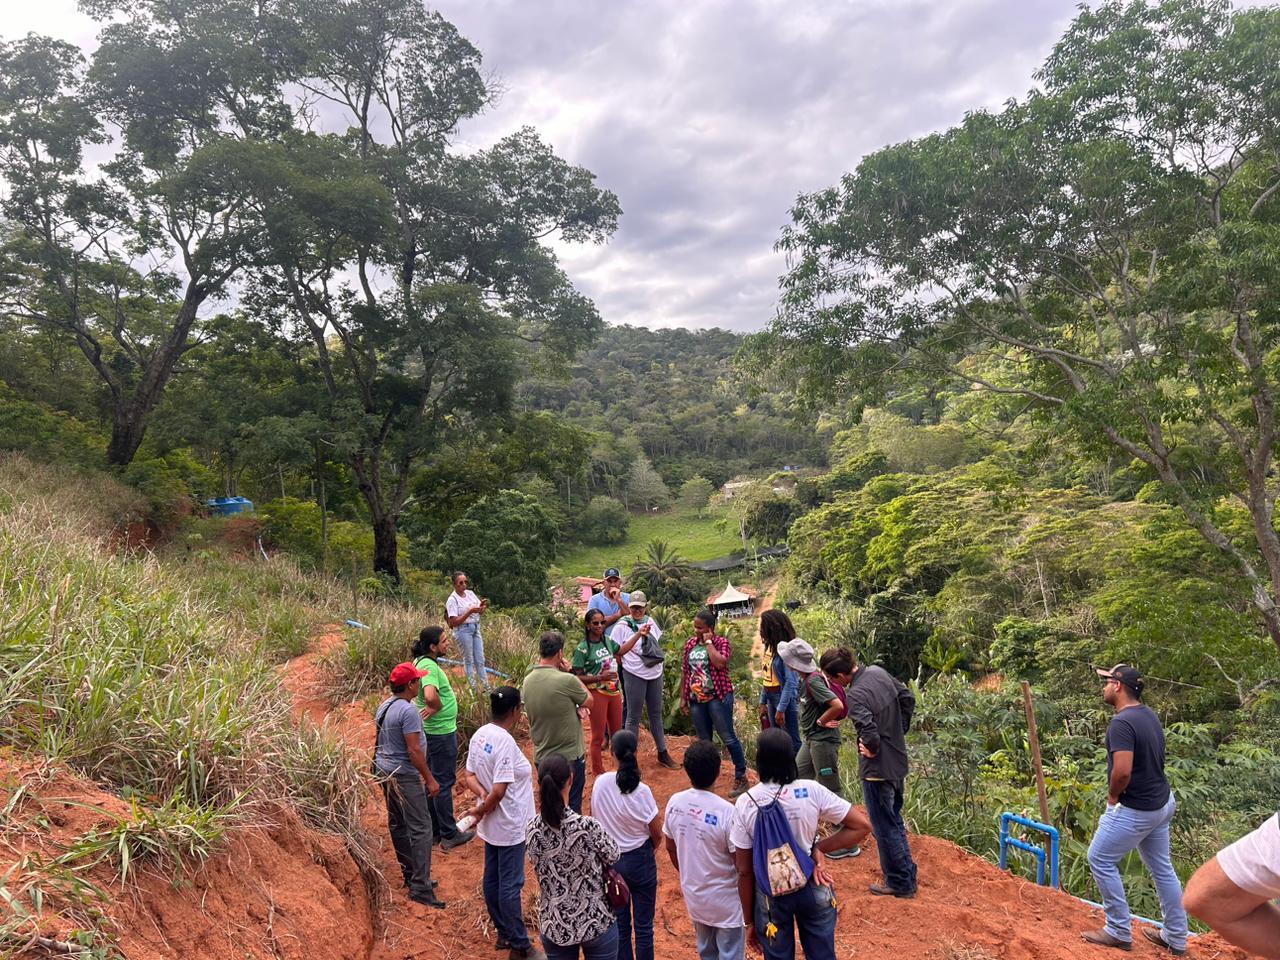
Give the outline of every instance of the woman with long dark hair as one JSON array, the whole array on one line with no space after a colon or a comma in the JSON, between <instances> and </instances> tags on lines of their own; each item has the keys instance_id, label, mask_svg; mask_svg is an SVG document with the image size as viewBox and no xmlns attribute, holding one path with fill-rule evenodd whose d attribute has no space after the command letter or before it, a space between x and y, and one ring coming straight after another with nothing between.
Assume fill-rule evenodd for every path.
<instances>
[{"instance_id":1,"label":"woman with long dark hair","mask_svg":"<svg viewBox=\"0 0 1280 960\"><path fill-rule=\"evenodd\" d=\"M568 805L572 771L568 760L558 753L548 754L538 765L540 810L530 823L527 836L527 853L540 887L538 914L543 945L549 960L577 960L580 954L586 960L614 960L618 952L618 931L615 917L604 893L604 866L616 864L620 856L618 846L596 819L575 813Z\"/></svg>"},{"instance_id":2,"label":"woman with long dark hair","mask_svg":"<svg viewBox=\"0 0 1280 960\"><path fill-rule=\"evenodd\" d=\"M735 778L730 797L735 798L748 788L746 756L734 727L734 690L729 671L730 644L727 638L716 633L717 614L709 608L703 608L694 617L694 635L685 644L682 663L681 705L691 716L698 739L710 741L715 731L728 749L734 765Z\"/></svg>"},{"instance_id":3,"label":"woman with long dark hair","mask_svg":"<svg viewBox=\"0 0 1280 960\"><path fill-rule=\"evenodd\" d=\"M480 727L470 740L466 764L466 784L479 801L470 813L477 823L476 831L484 844L485 853L482 889L487 910L498 934L497 948L510 950L512 960L545 960L545 954L533 948L522 912L521 894L525 879L524 865L527 827L534 814L531 766L512 734L521 714L520 693L515 687L502 686L490 692L491 722Z\"/></svg>"},{"instance_id":4,"label":"woman with long dark hair","mask_svg":"<svg viewBox=\"0 0 1280 960\"><path fill-rule=\"evenodd\" d=\"M761 781L737 799L730 832L739 878L739 893L750 947L763 953L766 960L795 960L797 936L807 960L835 960L836 899L831 880L824 867L824 855L856 845L867 837L872 829L866 814L813 780L799 778L789 736L781 729L764 730L757 740L757 768ZM763 814L776 821L776 804L785 818L788 844L769 849L790 858L796 890L773 893L767 882L776 867L770 856L769 877L757 877L753 856L756 822ZM820 842L817 837L822 822L840 827Z\"/></svg>"},{"instance_id":5,"label":"woman with long dark hair","mask_svg":"<svg viewBox=\"0 0 1280 960\"><path fill-rule=\"evenodd\" d=\"M439 666L439 659L447 653L448 635L443 627L433 625L423 629L412 647L413 664L424 672L416 702L424 721L427 761L440 788L438 793L430 798L435 843L441 843L444 849L450 849L468 842L474 837L473 831L458 831L454 813L453 789L455 784L458 754L457 731L457 702L448 673Z\"/></svg>"},{"instance_id":6,"label":"woman with long dark hair","mask_svg":"<svg viewBox=\"0 0 1280 960\"><path fill-rule=\"evenodd\" d=\"M795 639L796 631L787 614L771 608L762 614L759 629L764 651L762 688L760 698L760 718L762 730L774 727L785 729L793 742L793 753L798 753L802 745L799 726L799 677L783 663L778 651L779 644Z\"/></svg>"},{"instance_id":7,"label":"woman with long dark hair","mask_svg":"<svg viewBox=\"0 0 1280 960\"><path fill-rule=\"evenodd\" d=\"M661 841L661 818L650 787L643 783L637 759L637 739L634 733L624 730L612 736L611 749L617 763L617 770L596 777L592 794L592 812L622 852L617 868L627 882L631 894L629 903L616 910L619 933L618 960L654 960L653 923L656 905L657 875L655 852Z\"/></svg>"}]
</instances>

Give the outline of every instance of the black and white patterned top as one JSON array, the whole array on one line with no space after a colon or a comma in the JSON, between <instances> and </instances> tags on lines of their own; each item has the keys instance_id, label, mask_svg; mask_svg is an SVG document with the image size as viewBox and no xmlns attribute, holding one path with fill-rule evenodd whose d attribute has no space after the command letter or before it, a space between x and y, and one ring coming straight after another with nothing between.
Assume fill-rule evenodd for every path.
<instances>
[{"instance_id":1,"label":"black and white patterned top","mask_svg":"<svg viewBox=\"0 0 1280 960\"><path fill-rule=\"evenodd\" d=\"M550 827L537 815L529 822L527 838L527 855L533 866L540 890L538 910L541 932L556 945L565 946L580 944L591 940L603 933L616 919L604 896L603 864L614 864L621 858L618 846L595 819L566 810L560 830Z\"/></svg>"}]
</instances>

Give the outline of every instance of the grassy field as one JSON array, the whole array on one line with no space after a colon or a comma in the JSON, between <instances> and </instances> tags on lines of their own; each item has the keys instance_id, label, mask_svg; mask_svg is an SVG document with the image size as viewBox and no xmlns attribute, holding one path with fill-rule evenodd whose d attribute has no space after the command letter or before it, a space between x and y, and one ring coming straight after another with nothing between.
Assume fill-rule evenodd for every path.
<instances>
[{"instance_id":1,"label":"grassy field","mask_svg":"<svg viewBox=\"0 0 1280 960\"><path fill-rule=\"evenodd\" d=\"M608 566L616 566L625 571L644 554L646 543L655 539L664 541L687 560L704 561L729 554L742 547L734 532L723 530L718 524L719 514L710 511L700 518L695 512L682 510L678 507L661 513L632 516L626 542L614 545L566 544L556 564L563 576L599 576Z\"/></svg>"}]
</instances>

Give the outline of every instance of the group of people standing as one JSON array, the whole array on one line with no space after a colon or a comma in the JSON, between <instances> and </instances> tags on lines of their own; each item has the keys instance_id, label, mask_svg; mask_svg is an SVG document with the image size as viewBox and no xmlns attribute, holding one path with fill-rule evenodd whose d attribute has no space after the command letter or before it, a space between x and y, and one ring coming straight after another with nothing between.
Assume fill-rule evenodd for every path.
<instances>
[{"instance_id":1,"label":"group of people standing","mask_svg":"<svg viewBox=\"0 0 1280 960\"><path fill-rule=\"evenodd\" d=\"M621 594L618 572L612 568L584 616L582 640L567 660L563 634L551 630L539 637L539 658L521 685L489 689L478 620L488 608L458 572L447 605L447 622L461 645L467 681L489 691L490 719L469 741L463 782L475 801L460 823L453 808L458 756L456 695L441 663L451 636L439 625L423 629L412 648L413 658L390 671L391 696L376 711L375 769L384 791L393 846L411 900L443 910L431 872L432 845L452 849L479 837L485 846L483 896L501 948L513 958L652 960L660 847L677 869L701 960L741 960L748 942L769 960L794 958L797 939L811 960L834 958L835 896L824 861L860 854L860 842L874 832L883 879L869 887L871 894L912 898L918 876L901 814L908 761L905 738L916 705L911 691L880 667L860 665L845 648L816 653L780 610L762 613L757 784L749 783L745 752L735 730L730 641L716 631L715 612L702 609L681 649L679 697L699 736L678 764L670 754L663 727L666 651L643 592ZM1107 735L1109 801L1089 849L1089 863L1103 900L1106 926L1083 935L1092 944L1128 951L1133 937L1119 862L1136 848L1154 879L1164 917L1162 928L1142 927L1145 938L1176 955L1186 951L1189 908L1233 941L1269 956L1279 956L1280 912L1270 900L1280 894L1280 814L1215 857L1192 877L1185 896L1171 862L1169 834L1177 803L1165 774L1165 742L1159 718L1142 700L1144 681L1137 668L1124 664L1102 671L1104 701L1115 710ZM661 814L637 759L641 716L647 714L659 765L685 770L691 787L672 796ZM838 754L846 718L856 731L864 814L844 797ZM526 859L538 878L541 950L534 945L521 906ZM733 762L734 776L727 800L714 792L722 764L717 735ZM515 727L526 715L535 752L532 765L514 738ZM588 753L594 778L590 816L582 816ZM605 771L606 748L615 769Z\"/></svg>"},{"instance_id":2,"label":"group of people standing","mask_svg":"<svg viewBox=\"0 0 1280 960\"><path fill-rule=\"evenodd\" d=\"M491 720L470 738L463 782L476 801L459 824L452 798L457 766L457 704L448 673L439 665L450 639L443 627L426 627L413 647L414 661L398 665L390 676L392 696L377 709L375 766L384 787L393 844L411 900L444 909L431 876L431 841L450 849L479 836L485 847L483 895L501 947L513 958L577 957L651 960L658 879L656 856L662 847L681 874L682 893L694 923L699 956L711 960L741 958L748 940L770 959L794 957L797 938L810 958L834 957L835 897L823 861L860 853L859 843L875 828L885 877L871 892L913 897L916 880L900 812L906 764L905 736L914 703L908 689L877 667L860 667L846 650L829 651L819 660L780 610L762 616L761 637L766 653L759 701L762 730L757 747L758 784L750 785L745 752L735 729L730 640L717 633L715 612L700 610L680 651L680 700L699 737L678 764L669 751L663 724L667 649L642 591L623 594L617 569L610 569L584 617L582 638L568 659L563 634L549 630L539 638L538 660L520 685L489 690ZM487 608L459 571L447 604L447 621L462 647L468 682L488 688L479 620ZM843 797L837 757L845 716L857 726L865 793L885 796L869 819ZM642 775L637 753L644 714L662 767L685 769L691 788L672 797L663 814ZM534 946L520 907L527 859L538 879L541 950ZM794 851L792 871L801 881L783 888L769 873L780 834ZM714 794L722 760L712 736L720 737L735 773L727 799ZM534 757L530 765L511 733L523 716L528 722ZM590 817L581 816L588 758L594 775ZM613 877L625 882L625 902L610 905L605 893ZM768 843L768 856L752 856L759 844ZM613 770L605 770L605 750L613 756Z\"/></svg>"}]
</instances>

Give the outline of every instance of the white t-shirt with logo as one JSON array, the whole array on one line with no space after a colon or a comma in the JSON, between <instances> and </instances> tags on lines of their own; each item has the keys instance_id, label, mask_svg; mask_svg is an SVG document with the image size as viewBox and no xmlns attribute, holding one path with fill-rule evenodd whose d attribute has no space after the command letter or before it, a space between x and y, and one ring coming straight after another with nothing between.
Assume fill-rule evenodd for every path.
<instances>
[{"instance_id":1,"label":"white t-shirt with logo","mask_svg":"<svg viewBox=\"0 0 1280 960\"><path fill-rule=\"evenodd\" d=\"M457 617L480 604L479 597L469 589L459 596L456 590L451 592L446 602L446 612L449 617ZM478 623L480 618L479 612L474 612L462 623L469 624Z\"/></svg>"},{"instance_id":2,"label":"white t-shirt with logo","mask_svg":"<svg viewBox=\"0 0 1280 960\"><path fill-rule=\"evenodd\" d=\"M735 849L750 849L754 847L753 834L759 808L765 807L777 797L788 820L792 833L800 847L807 851L812 849L820 822L841 823L848 814L851 804L814 780L798 779L780 788L777 784L759 783L737 798L730 838Z\"/></svg>"},{"instance_id":3,"label":"white t-shirt with logo","mask_svg":"<svg viewBox=\"0 0 1280 960\"><path fill-rule=\"evenodd\" d=\"M527 826L535 814L532 788L531 765L510 733L498 725L490 723L479 728L469 742L466 769L474 775L487 793L500 783L509 784L500 803L481 820L476 828L479 838L493 846L513 846L525 841Z\"/></svg>"},{"instance_id":4,"label":"white t-shirt with logo","mask_svg":"<svg viewBox=\"0 0 1280 960\"><path fill-rule=\"evenodd\" d=\"M730 802L708 791L689 789L674 794L669 800L664 815L663 834L675 842L680 871L680 882L690 919L703 925L720 928L742 927L743 921L737 883L737 874L730 834L734 808Z\"/></svg>"},{"instance_id":5,"label":"white t-shirt with logo","mask_svg":"<svg viewBox=\"0 0 1280 960\"><path fill-rule=\"evenodd\" d=\"M651 789L647 784L641 783L629 794L622 794L616 783L616 773L611 771L596 777L591 796L591 814L617 843L622 854L637 849L650 839L649 825L659 813Z\"/></svg>"},{"instance_id":6,"label":"white t-shirt with logo","mask_svg":"<svg viewBox=\"0 0 1280 960\"><path fill-rule=\"evenodd\" d=\"M639 653L644 642L642 637L622 658L622 664L625 671L641 679L649 680L661 677L663 672L663 664L659 663L652 666L645 665ZM624 646L636 632L631 629L625 617L616 622L610 637L620 646ZM662 631L657 622L649 618L651 636L657 641L661 639ZM639 623L643 626L644 620Z\"/></svg>"}]
</instances>

